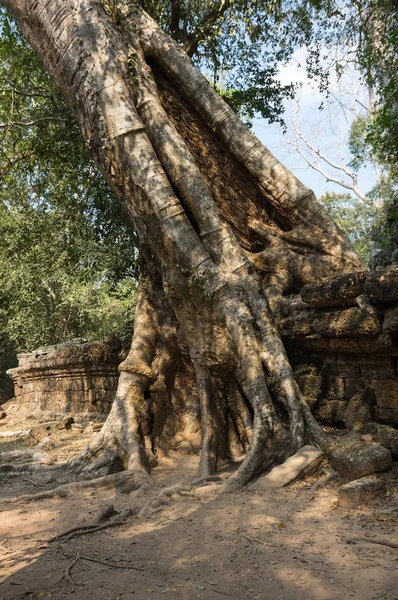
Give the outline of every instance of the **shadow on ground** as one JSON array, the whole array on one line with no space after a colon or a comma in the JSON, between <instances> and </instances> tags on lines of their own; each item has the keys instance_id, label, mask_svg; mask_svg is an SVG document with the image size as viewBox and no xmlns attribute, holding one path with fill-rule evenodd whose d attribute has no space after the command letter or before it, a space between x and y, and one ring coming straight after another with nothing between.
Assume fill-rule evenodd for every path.
<instances>
[{"instance_id":1,"label":"shadow on ground","mask_svg":"<svg viewBox=\"0 0 398 600\"><path fill-rule=\"evenodd\" d=\"M127 494L104 490L76 494L64 499L54 499L7 506L6 500L1 503L0 524L0 548L1 568L0 599L9 600L42 598L56 600L70 597L76 600L197 599L205 600L225 598L330 600L349 597L367 600L398 598L398 550L364 543L352 545L348 541L363 536L398 537L397 495L372 510L346 511L336 506L333 486L313 493L307 483L267 493L220 494L218 485L212 484L195 490L194 495L172 498L147 517L132 516L126 525L70 540L62 545L58 543L45 544L49 538L77 524L90 521L102 505L112 502L118 510L142 506L146 499L140 490ZM197 466L196 457L175 457L163 460L153 474L158 487L188 482L194 478ZM101 564L77 562L69 573L76 585L61 577L77 554L135 568L111 568Z\"/></svg>"}]
</instances>

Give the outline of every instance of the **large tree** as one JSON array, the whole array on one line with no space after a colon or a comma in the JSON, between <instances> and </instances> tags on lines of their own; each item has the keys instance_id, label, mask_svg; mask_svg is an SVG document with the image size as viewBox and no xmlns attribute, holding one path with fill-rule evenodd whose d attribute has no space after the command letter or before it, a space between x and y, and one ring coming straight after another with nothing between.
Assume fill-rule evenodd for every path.
<instances>
[{"instance_id":1,"label":"large tree","mask_svg":"<svg viewBox=\"0 0 398 600\"><path fill-rule=\"evenodd\" d=\"M212 474L220 461L227 457L234 442L247 452L239 470L228 481L229 490L239 487L270 466L292 454L308 439L325 446L325 437L301 397L277 329L281 296L331 272L347 272L363 266L350 244L311 192L272 156L209 85L187 56L136 3L127 1L71 0L5 0L5 4L67 99L79 121L83 136L94 160L134 225L143 261L133 340L129 356L120 366L119 387L112 410L99 436L69 467L98 475L113 467L146 470L152 453L164 451L193 435L200 419L201 476Z\"/></svg>"}]
</instances>

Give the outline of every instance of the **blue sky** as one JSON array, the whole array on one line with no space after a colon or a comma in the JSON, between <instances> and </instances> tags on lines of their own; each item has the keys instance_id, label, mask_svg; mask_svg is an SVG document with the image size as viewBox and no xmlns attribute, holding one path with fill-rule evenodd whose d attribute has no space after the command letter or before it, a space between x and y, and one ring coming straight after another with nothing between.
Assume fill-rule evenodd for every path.
<instances>
[{"instance_id":1,"label":"blue sky","mask_svg":"<svg viewBox=\"0 0 398 600\"><path fill-rule=\"evenodd\" d=\"M324 98L314 86L313 81L307 78L305 66L306 50L301 48L294 55L291 61L280 70L279 79L284 84L294 82L300 85L299 102L287 101L285 105L285 116L288 132L284 135L281 127L275 124L271 125L264 119L256 119L253 123L253 131L270 151L305 184L314 190L318 197L327 191L346 192L341 186L325 180L322 175L311 169L293 146L287 144L287 139L294 143L294 128L292 123L295 116L296 124L308 140L332 161L340 164L343 160L346 166L350 159L348 144L348 137L351 123L358 114L366 112L362 105L368 104L367 92L362 85L357 72L353 69L347 69L339 80L331 78L331 96L323 111L318 109ZM358 186L365 195L376 184L376 173L371 165L361 169L358 175ZM320 166L334 175L341 175L321 161Z\"/></svg>"}]
</instances>

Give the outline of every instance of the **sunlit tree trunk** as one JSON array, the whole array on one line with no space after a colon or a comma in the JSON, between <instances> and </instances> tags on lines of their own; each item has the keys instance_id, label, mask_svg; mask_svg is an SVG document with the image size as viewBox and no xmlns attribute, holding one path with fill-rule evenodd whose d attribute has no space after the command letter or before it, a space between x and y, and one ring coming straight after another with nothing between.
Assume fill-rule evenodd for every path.
<instances>
[{"instance_id":1,"label":"sunlit tree trunk","mask_svg":"<svg viewBox=\"0 0 398 600\"><path fill-rule=\"evenodd\" d=\"M309 281L334 272L351 271L361 266L358 256L311 192L274 158L207 83L182 50L162 32L153 20L132 2L110 3L88 0L4 0L21 29L61 89L80 122L82 133L93 157L136 229L144 263L132 345L127 359L120 366L119 387L110 417L89 448L71 464L75 469L95 473L118 468L149 469L155 455L183 443L201 447L200 474L208 477L229 454L233 443L247 452L238 472L228 481L229 490L240 486L295 451L308 439L324 444L324 436L300 396L277 326L281 296Z\"/></svg>"}]
</instances>

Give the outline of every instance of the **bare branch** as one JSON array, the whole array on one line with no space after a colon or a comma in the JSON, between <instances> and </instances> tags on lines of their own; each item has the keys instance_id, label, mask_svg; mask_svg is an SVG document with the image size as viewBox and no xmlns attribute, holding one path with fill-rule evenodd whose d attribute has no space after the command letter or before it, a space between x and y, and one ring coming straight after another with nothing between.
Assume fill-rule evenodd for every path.
<instances>
[{"instance_id":1,"label":"bare branch","mask_svg":"<svg viewBox=\"0 0 398 600\"><path fill-rule=\"evenodd\" d=\"M346 167L342 164L336 163L330 159L323 153L317 148L315 148L311 142L305 138L301 131L297 130L295 132L298 138L301 139L304 144L318 157L335 169L343 172L352 179L356 178L352 171L351 171Z\"/></svg>"},{"instance_id":2,"label":"bare branch","mask_svg":"<svg viewBox=\"0 0 398 600\"><path fill-rule=\"evenodd\" d=\"M298 144L294 145L291 141L287 141L288 144L294 146L296 150L302 157L305 161L309 167L318 172L325 178L327 182L335 183L351 191L359 198L365 203L369 205L373 205L372 201L362 194L357 185L355 181L351 184L328 173L317 163L311 161L302 150Z\"/></svg>"},{"instance_id":3,"label":"bare branch","mask_svg":"<svg viewBox=\"0 0 398 600\"><path fill-rule=\"evenodd\" d=\"M355 102L357 103L362 107L368 112L371 114L372 114L372 110L364 104L358 99L356 97Z\"/></svg>"},{"instance_id":4,"label":"bare branch","mask_svg":"<svg viewBox=\"0 0 398 600\"><path fill-rule=\"evenodd\" d=\"M372 206L373 202L364 194L360 190L357 183L357 178L356 174L345 166L343 162L338 163L331 159L324 153L307 139L303 134L297 122L297 115L299 111L299 104L297 101L297 107L294 113L293 121L294 141L287 140L287 144L294 147L297 152L301 155L309 167L321 174L328 182L335 183L352 192L362 201L366 204ZM322 167L320 161L322 161L336 171L345 175L350 181L326 171ZM311 158L302 150L302 145L306 147L311 153Z\"/></svg>"}]
</instances>

